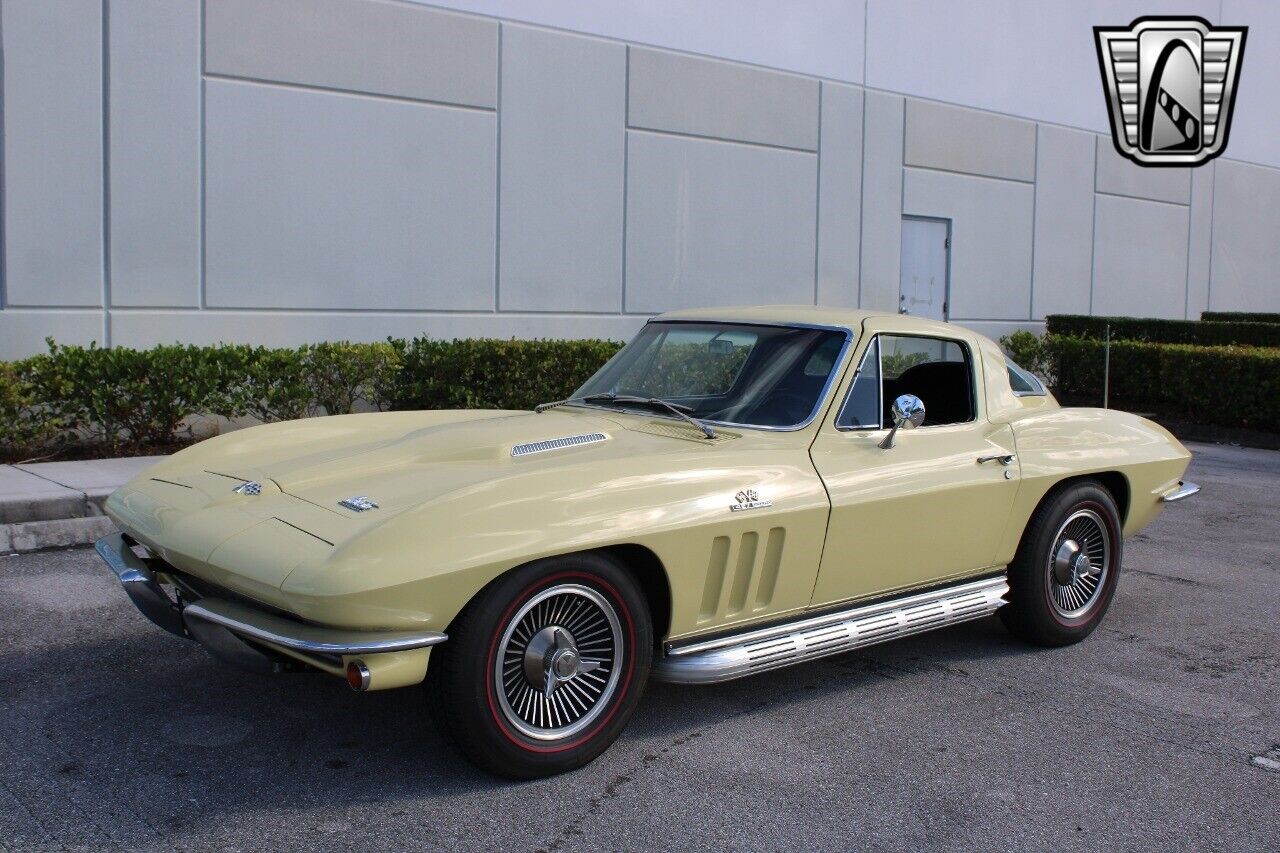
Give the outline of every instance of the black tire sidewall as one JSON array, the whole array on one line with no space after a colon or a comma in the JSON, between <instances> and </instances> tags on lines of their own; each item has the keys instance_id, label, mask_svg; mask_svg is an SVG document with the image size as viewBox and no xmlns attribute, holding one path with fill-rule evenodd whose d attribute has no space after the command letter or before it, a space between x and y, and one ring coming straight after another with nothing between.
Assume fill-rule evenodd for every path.
<instances>
[{"instance_id":1,"label":"black tire sidewall","mask_svg":"<svg viewBox=\"0 0 1280 853\"><path fill-rule=\"evenodd\" d=\"M1024 639L1041 645L1058 646L1078 642L1094 631L1112 604L1118 583L1123 553L1123 534L1119 514L1111 494L1097 481L1080 481L1063 487L1045 500L1033 515L1014 561L1009 568L1010 604L999 612L1001 617L1013 632ZM1046 564L1062 523L1072 514L1083 509L1092 510L1103 519L1110 548L1110 564L1099 599L1086 613L1074 618L1063 617L1052 604Z\"/></svg>"},{"instance_id":2,"label":"black tire sidewall","mask_svg":"<svg viewBox=\"0 0 1280 853\"><path fill-rule=\"evenodd\" d=\"M642 695L652 659L653 638L648 605L638 586L624 567L604 554L581 554L538 561L517 569L493 582L469 605L450 628L450 640L443 646L439 669L428 680L434 715L459 749L481 767L495 774L522 779L551 775L580 767L595 758L619 736ZM622 627L622 675L608 706L590 728L567 741L550 744L531 739L510 726L499 707L493 662L502 636L511 618L525 602L546 588L563 583L574 583L589 587L606 598L616 612Z\"/></svg>"}]
</instances>

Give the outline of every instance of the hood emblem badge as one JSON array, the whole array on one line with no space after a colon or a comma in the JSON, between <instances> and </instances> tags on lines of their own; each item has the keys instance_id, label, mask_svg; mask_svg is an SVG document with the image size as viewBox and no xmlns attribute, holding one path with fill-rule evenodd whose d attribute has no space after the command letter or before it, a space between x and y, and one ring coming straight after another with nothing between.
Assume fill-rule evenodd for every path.
<instances>
[{"instance_id":1,"label":"hood emblem badge","mask_svg":"<svg viewBox=\"0 0 1280 853\"><path fill-rule=\"evenodd\" d=\"M353 496L338 502L340 506L357 512L361 512L378 508L378 504L366 496Z\"/></svg>"},{"instance_id":2,"label":"hood emblem badge","mask_svg":"<svg viewBox=\"0 0 1280 853\"><path fill-rule=\"evenodd\" d=\"M729 508L734 512L769 507L773 505L771 500L761 500L758 493L755 489L745 489L735 494L735 503L731 504Z\"/></svg>"},{"instance_id":3,"label":"hood emblem badge","mask_svg":"<svg viewBox=\"0 0 1280 853\"><path fill-rule=\"evenodd\" d=\"M233 489L233 493L250 496L260 496L262 489L261 483L253 481L247 481Z\"/></svg>"}]
</instances>

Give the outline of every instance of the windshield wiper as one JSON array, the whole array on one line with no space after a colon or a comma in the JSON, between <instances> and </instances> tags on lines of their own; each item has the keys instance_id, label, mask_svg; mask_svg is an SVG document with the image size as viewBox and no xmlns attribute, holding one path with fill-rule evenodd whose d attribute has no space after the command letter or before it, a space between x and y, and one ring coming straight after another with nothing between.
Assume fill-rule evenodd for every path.
<instances>
[{"instance_id":1,"label":"windshield wiper","mask_svg":"<svg viewBox=\"0 0 1280 853\"><path fill-rule=\"evenodd\" d=\"M607 393L596 393L578 397L573 397L551 402L541 403L534 407L534 412L539 413L554 408L577 402L595 402L612 400L616 398L617 394Z\"/></svg>"},{"instance_id":2,"label":"windshield wiper","mask_svg":"<svg viewBox=\"0 0 1280 853\"><path fill-rule=\"evenodd\" d=\"M600 402L649 405L666 409L698 429L709 439L714 439L718 436L711 427L691 415L692 408L656 397L643 397L604 392L537 405L533 411L540 413L548 409L576 402Z\"/></svg>"}]
</instances>

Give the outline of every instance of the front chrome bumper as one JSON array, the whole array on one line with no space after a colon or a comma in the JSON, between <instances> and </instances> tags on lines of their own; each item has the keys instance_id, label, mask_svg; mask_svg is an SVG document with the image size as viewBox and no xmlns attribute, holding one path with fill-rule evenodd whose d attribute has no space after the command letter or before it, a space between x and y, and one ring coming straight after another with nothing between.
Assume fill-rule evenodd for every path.
<instances>
[{"instance_id":1,"label":"front chrome bumper","mask_svg":"<svg viewBox=\"0 0 1280 853\"><path fill-rule=\"evenodd\" d=\"M1177 487L1171 491L1161 496L1161 502L1175 502L1183 500L1196 494L1201 491L1201 486L1190 482L1180 481Z\"/></svg>"},{"instance_id":2,"label":"front chrome bumper","mask_svg":"<svg viewBox=\"0 0 1280 853\"><path fill-rule=\"evenodd\" d=\"M147 561L133 551L133 541L119 532L101 539L94 544L97 552L117 576L132 601L147 619L173 634L198 641L216 657L246 669L260 670L275 668L275 662L263 647L312 663L330 671L344 656L392 653L420 649L446 642L447 634L428 631L353 630L321 627L260 610L239 602L210 597L187 603L170 598Z\"/></svg>"}]
</instances>

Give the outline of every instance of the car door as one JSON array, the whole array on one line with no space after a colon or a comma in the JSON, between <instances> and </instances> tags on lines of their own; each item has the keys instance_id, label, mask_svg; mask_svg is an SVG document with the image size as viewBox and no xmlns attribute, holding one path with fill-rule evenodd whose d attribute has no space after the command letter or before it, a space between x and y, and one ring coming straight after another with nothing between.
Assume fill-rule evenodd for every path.
<instances>
[{"instance_id":1,"label":"car door","mask_svg":"<svg viewBox=\"0 0 1280 853\"><path fill-rule=\"evenodd\" d=\"M886 594L980 573L992 565L998 541L1009 519L1018 484L1019 471L1011 427L987 422L978 347L958 329L954 338L911 331L911 321L888 317L867 321L858 369L830 419L824 423L811 448L811 457L829 493L832 508L813 601L816 606ZM888 408L897 394L913 393L924 402L926 413L922 426L897 431L893 448L880 447L889 431Z\"/></svg>"}]
</instances>

